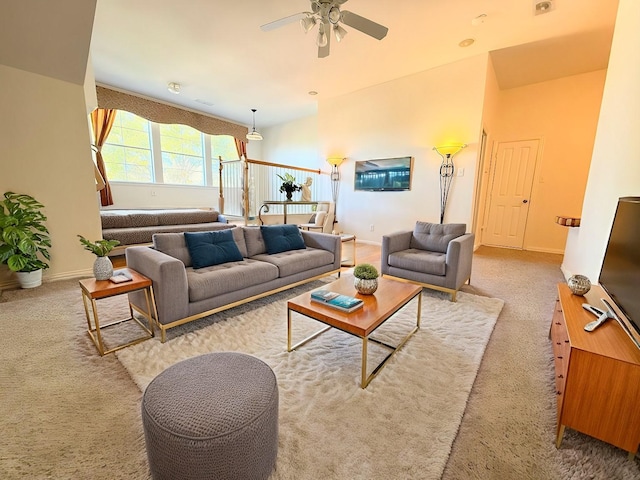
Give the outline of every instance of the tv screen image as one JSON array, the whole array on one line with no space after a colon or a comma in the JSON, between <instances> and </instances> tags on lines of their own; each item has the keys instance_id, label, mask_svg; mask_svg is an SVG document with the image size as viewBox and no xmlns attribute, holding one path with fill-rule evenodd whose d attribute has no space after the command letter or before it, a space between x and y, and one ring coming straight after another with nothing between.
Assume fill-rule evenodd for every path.
<instances>
[{"instance_id":1,"label":"tv screen image","mask_svg":"<svg viewBox=\"0 0 640 480\"><path fill-rule=\"evenodd\" d=\"M634 342L639 346L640 334L640 197L623 197L619 199L603 261L599 278L600 285L624 315L620 320L625 323Z\"/></svg>"},{"instance_id":2,"label":"tv screen image","mask_svg":"<svg viewBox=\"0 0 640 480\"><path fill-rule=\"evenodd\" d=\"M403 191L410 190L411 183L412 161L412 157L400 157L393 158L359 161L355 162L355 182L354 189L357 191Z\"/></svg>"}]
</instances>

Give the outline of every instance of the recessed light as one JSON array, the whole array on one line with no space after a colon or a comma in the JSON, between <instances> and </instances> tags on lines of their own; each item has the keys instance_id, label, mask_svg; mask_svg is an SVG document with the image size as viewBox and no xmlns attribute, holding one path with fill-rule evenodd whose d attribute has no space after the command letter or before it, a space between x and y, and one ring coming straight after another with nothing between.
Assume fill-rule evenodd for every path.
<instances>
[{"instance_id":1,"label":"recessed light","mask_svg":"<svg viewBox=\"0 0 640 480\"><path fill-rule=\"evenodd\" d=\"M553 1L551 0L534 0L534 13L535 15L539 15L550 12L553 8Z\"/></svg>"},{"instance_id":2,"label":"recessed light","mask_svg":"<svg viewBox=\"0 0 640 480\"><path fill-rule=\"evenodd\" d=\"M318 95L318 92L316 91L309 91L308 94L312 96Z\"/></svg>"},{"instance_id":3,"label":"recessed light","mask_svg":"<svg viewBox=\"0 0 640 480\"><path fill-rule=\"evenodd\" d=\"M175 82L169 82L167 87L169 91L175 94L179 94L180 92L180 84Z\"/></svg>"},{"instance_id":4,"label":"recessed light","mask_svg":"<svg viewBox=\"0 0 640 480\"><path fill-rule=\"evenodd\" d=\"M460 42L459 41L459 46L464 48L465 47L471 46L475 41L473 38L469 38L465 39Z\"/></svg>"}]
</instances>

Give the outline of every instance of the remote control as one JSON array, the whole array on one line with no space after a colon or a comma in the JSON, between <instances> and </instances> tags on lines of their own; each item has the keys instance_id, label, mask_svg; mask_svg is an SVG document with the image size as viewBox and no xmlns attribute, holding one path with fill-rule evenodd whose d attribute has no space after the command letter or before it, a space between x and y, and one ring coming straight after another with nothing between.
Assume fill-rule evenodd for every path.
<instances>
[{"instance_id":1,"label":"remote control","mask_svg":"<svg viewBox=\"0 0 640 480\"><path fill-rule=\"evenodd\" d=\"M590 332L591 332L601 325L607 320L611 318L607 312L603 312L599 317L597 320L590 322L584 326L584 330Z\"/></svg>"},{"instance_id":2,"label":"remote control","mask_svg":"<svg viewBox=\"0 0 640 480\"><path fill-rule=\"evenodd\" d=\"M605 313L605 311L604 311L584 302L582 305L583 308L593 314L597 317L599 317Z\"/></svg>"}]
</instances>

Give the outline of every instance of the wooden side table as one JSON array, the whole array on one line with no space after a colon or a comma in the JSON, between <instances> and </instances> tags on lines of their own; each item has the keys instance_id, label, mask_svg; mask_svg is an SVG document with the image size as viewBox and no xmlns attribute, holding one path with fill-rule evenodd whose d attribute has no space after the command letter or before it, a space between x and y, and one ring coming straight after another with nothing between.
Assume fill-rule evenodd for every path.
<instances>
[{"instance_id":1,"label":"wooden side table","mask_svg":"<svg viewBox=\"0 0 640 480\"><path fill-rule=\"evenodd\" d=\"M84 279L79 281L82 292L87 324L87 331L101 356L141 342L154 336L154 318L157 318L157 313L151 280L128 267L133 279L127 282L116 284L108 280ZM104 325L100 325L97 304L97 300L104 299L141 290L144 291L147 308L146 312L138 310L147 320L147 325L134 316L132 307L129 302L130 318L114 321ZM106 350L102 336L102 330L113 326L122 324L131 320L143 329L144 335L128 342Z\"/></svg>"},{"instance_id":2,"label":"wooden side table","mask_svg":"<svg viewBox=\"0 0 640 480\"><path fill-rule=\"evenodd\" d=\"M341 240L343 246L351 241L352 255L345 257L343 254L341 261L341 266L346 266L351 267L356 265L356 238L355 234L340 234Z\"/></svg>"}]
</instances>

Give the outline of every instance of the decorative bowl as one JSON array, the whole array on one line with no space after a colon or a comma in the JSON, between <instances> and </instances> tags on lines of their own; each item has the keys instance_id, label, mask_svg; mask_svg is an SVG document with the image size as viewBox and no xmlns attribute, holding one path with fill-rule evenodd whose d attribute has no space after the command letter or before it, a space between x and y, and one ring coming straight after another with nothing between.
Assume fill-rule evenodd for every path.
<instances>
[{"instance_id":1,"label":"decorative bowl","mask_svg":"<svg viewBox=\"0 0 640 480\"><path fill-rule=\"evenodd\" d=\"M582 296L588 292L591 288L591 284L590 279L583 275L573 275L568 279L567 283L569 288L574 295Z\"/></svg>"}]
</instances>

